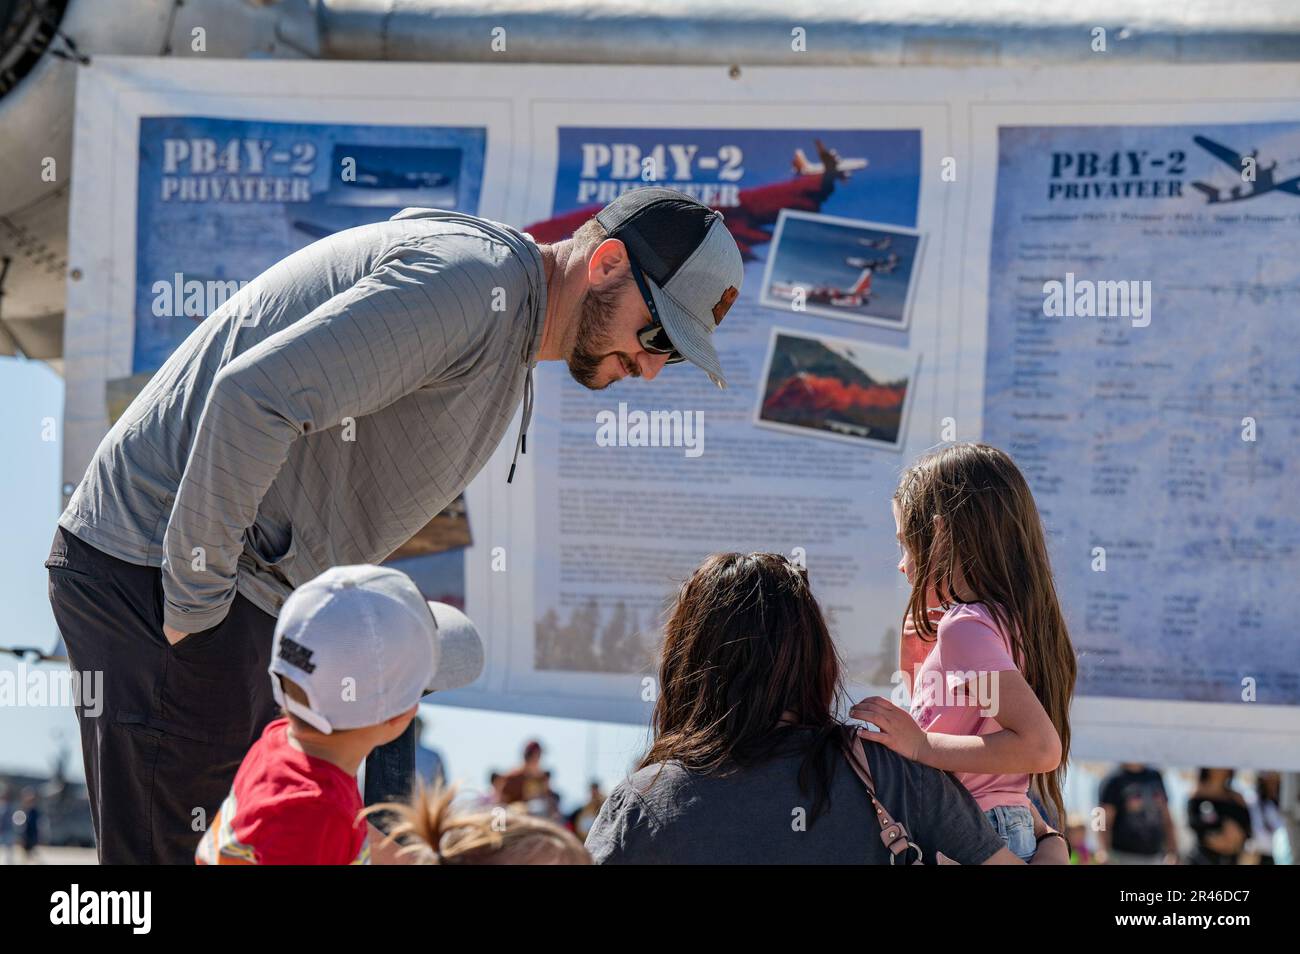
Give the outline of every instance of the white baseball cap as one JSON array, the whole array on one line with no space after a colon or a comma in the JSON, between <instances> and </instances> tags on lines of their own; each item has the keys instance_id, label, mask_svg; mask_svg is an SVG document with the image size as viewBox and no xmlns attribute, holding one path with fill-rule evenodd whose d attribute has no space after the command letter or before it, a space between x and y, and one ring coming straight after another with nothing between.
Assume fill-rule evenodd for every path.
<instances>
[{"instance_id":1,"label":"white baseball cap","mask_svg":"<svg viewBox=\"0 0 1300 954\"><path fill-rule=\"evenodd\" d=\"M275 628L270 671L276 703L323 733L375 725L409 710L425 693L461 687L475 681L483 670L484 651L475 626L461 611L447 604L426 600L409 576L395 569L370 565L335 566L295 590L284 603ZM286 677L302 689L309 702L305 706L284 694L278 676Z\"/></svg>"}]
</instances>

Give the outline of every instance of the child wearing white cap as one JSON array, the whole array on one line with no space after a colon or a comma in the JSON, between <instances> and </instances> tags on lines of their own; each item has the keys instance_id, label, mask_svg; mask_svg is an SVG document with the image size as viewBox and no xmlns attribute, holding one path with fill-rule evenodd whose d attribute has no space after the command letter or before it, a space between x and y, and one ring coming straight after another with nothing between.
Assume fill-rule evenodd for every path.
<instances>
[{"instance_id":1,"label":"child wearing white cap","mask_svg":"<svg viewBox=\"0 0 1300 954\"><path fill-rule=\"evenodd\" d=\"M231 789L195 852L199 864L363 864L369 861L367 830L355 773L372 749L399 737L413 718L423 693L466 685L478 677L483 665L482 644L472 623L454 607L425 600L408 576L390 568L362 565L332 568L292 592L278 616L269 670L276 699L287 715L270 723L244 758Z\"/></svg>"}]
</instances>

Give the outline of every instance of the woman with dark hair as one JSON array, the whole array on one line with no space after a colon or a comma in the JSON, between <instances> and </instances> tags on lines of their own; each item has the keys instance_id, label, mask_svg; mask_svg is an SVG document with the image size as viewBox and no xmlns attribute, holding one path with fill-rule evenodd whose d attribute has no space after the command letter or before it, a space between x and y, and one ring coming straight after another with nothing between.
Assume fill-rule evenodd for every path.
<instances>
[{"instance_id":1,"label":"woman with dark hair","mask_svg":"<svg viewBox=\"0 0 1300 954\"><path fill-rule=\"evenodd\" d=\"M970 795L946 773L911 762L882 746L865 746L834 714L842 694L841 664L805 571L779 555L727 553L709 557L682 587L665 629L652 745L632 776L613 789L585 843L597 863L908 863L947 860L963 864L1020 863L994 831ZM1039 821L1040 847L1035 863L1067 863L1066 841ZM874 787L874 802L862 773Z\"/></svg>"}]
</instances>

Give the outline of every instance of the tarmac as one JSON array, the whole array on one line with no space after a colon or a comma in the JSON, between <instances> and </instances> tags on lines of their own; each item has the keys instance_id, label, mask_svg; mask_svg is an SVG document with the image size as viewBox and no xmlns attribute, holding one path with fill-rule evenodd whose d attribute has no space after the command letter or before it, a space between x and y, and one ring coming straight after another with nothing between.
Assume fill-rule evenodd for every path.
<instances>
[{"instance_id":1,"label":"tarmac","mask_svg":"<svg viewBox=\"0 0 1300 954\"><path fill-rule=\"evenodd\" d=\"M91 848L40 846L37 850L33 861L25 861L21 849L15 847L13 864L17 865L28 864L51 865L97 865L97 858L95 850ZM3 852L0 852L0 866L5 865L8 860Z\"/></svg>"}]
</instances>

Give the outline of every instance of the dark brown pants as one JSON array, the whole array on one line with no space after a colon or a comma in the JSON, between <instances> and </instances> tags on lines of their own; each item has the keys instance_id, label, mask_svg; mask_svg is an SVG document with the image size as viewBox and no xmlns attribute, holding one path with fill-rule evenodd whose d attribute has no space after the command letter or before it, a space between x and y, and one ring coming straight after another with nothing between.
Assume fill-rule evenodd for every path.
<instances>
[{"instance_id":1,"label":"dark brown pants","mask_svg":"<svg viewBox=\"0 0 1300 954\"><path fill-rule=\"evenodd\" d=\"M77 708L91 810L100 863L192 864L197 843L229 789L244 754L277 713L267 673L275 620L238 594L222 623L169 646L162 633L162 583L160 570L117 560L59 527L48 560L50 601L74 672L103 672L101 705Z\"/></svg>"}]
</instances>

